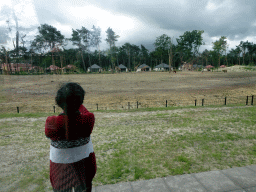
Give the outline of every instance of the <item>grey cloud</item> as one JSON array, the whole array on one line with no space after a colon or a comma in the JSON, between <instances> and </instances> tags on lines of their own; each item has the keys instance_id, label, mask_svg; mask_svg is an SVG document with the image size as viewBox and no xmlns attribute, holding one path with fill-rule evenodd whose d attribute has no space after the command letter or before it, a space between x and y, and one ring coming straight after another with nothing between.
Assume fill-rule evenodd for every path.
<instances>
[{"instance_id":1,"label":"grey cloud","mask_svg":"<svg viewBox=\"0 0 256 192\"><path fill-rule=\"evenodd\" d=\"M83 25L79 24L83 21L76 21L71 15L65 14L68 10L69 7L79 7L88 5L92 5L111 12L124 15L130 17L135 17L144 24L145 28L135 29L136 33L132 33L128 36L118 41L116 45L121 45L126 42L140 46L140 44L145 45L149 50L154 48L153 44L157 36L159 36L165 33L170 36L177 38L186 31L199 30L204 30L205 32L204 40L210 47L211 43L211 37L227 36L228 40L234 40L239 41L247 37L255 36L256 34L256 21L256 14L255 10L256 6L256 0L250 0L245 1L237 0L228 1L226 0L182 0L176 1L160 0L156 1L150 0L138 0L134 1L128 0L108 0L110 1L102 0L93 1L85 0L78 0L74 1L66 0L57 1L51 0L46 0L42 1L34 0L34 7L40 24L46 23L54 26L58 22L62 24L68 25L75 29L81 28L81 26L85 26L89 29L96 21L92 18L85 21ZM210 1L217 5L215 10L207 10L207 6ZM66 34L67 32L62 32L66 37L71 35L71 29L70 34ZM105 46L106 42L102 38L102 45ZM102 37L104 32L106 31L102 31Z\"/></svg>"},{"instance_id":2,"label":"grey cloud","mask_svg":"<svg viewBox=\"0 0 256 192\"><path fill-rule=\"evenodd\" d=\"M155 26L158 26L163 29L176 30L180 31L180 36L186 31L197 30L203 30L208 33L210 37L227 35L233 41L236 34L241 38L246 36L255 35L255 27L251 24L256 21L256 14L255 10L256 6L256 1L252 0L246 1L233 0L229 6L219 8L211 12L206 9L207 5L209 1L201 0L202 1L194 0L188 0L183 4L171 1L168 4L167 1L154 1L156 3L149 3L153 1L133 1L128 0L122 1L115 0L110 3L106 3L105 1L97 1L96 5L102 8L108 9L128 15L135 16L146 23L150 23ZM214 2L217 6L226 2L222 0L214 0Z\"/></svg>"}]
</instances>

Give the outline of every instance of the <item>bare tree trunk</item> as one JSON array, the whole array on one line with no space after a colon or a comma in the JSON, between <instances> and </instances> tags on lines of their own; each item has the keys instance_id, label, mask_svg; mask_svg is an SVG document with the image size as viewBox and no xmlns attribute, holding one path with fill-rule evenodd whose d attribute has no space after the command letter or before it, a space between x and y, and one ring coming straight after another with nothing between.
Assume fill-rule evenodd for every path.
<instances>
[{"instance_id":1,"label":"bare tree trunk","mask_svg":"<svg viewBox=\"0 0 256 192\"><path fill-rule=\"evenodd\" d=\"M88 51L89 63L91 69L91 64L90 55Z\"/></svg>"},{"instance_id":2,"label":"bare tree trunk","mask_svg":"<svg viewBox=\"0 0 256 192\"><path fill-rule=\"evenodd\" d=\"M119 66L118 57L117 53L116 55L117 59L117 68Z\"/></svg>"},{"instance_id":3,"label":"bare tree trunk","mask_svg":"<svg viewBox=\"0 0 256 192\"><path fill-rule=\"evenodd\" d=\"M130 46L129 49L129 68L131 68L130 61Z\"/></svg>"},{"instance_id":4,"label":"bare tree trunk","mask_svg":"<svg viewBox=\"0 0 256 192\"><path fill-rule=\"evenodd\" d=\"M218 67L220 67L220 57L219 55L219 60Z\"/></svg>"},{"instance_id":5,"label":"bare tree trunk","mask_svg":"<svg viewBox=\"0 0 256 192\"><path fill-rule=\"evenodd\" d=\"M100 49L98 47L99 51L99 66L102 67L101 65L100 54Z\"/></svg>"},{"instance_id":6,"label":"bare tree trunk","mask_svg":"<svg viewBox=\"0 0 256 192\"><path fill-rule=\"evenodd\" d=\"M54 65L54 61L53 52L52 53L52 65Z\"/></svg>"},{"instance_id":7,"label":"bare tree trunk","mask_svg":"<svg viewBox=\"0 0 256 192\"><path fill-rule=\"evenodd\" d=\"M16 35L16 53L18 60L19 63L19 33L17 30Z\"/></svg>"},{"instance_id":8,"label":"bare tree trunk","mask_svg":"<svg viewBox=\"0 0 256 192\"><path fill-rule=\"evenodd\" d=\"M33 69L32 56L32 52L31 55L31 63L32 71L33 73Z\"/></svg>"},{"instance_id":9,"label":"bare tree trunk","mask_svg":"<svg viewBox=\"0 0 256 192\"><path fill-rule=\"evenodd\" d=\"M6 63L7 75L9 75L9 72L10 68L8 62L7 55L7 51L6 54Z\"/></svg>"},{"instance_id":10,"label":"bare tree trunk","mask_svg":"<svg viewBox=\"0 0 256 192\"><path fill-rule=\"evenodd\" d=\"M86 70L84 61L82 49L81 50L81 55L84 69L85 73L86 71ZM90 70L91 70L91 69L90 68Z\"/></svg>"},{"instance_id":11,"label":"bare tree trunk","mask_svg":"<svg viewBox=\"0 0 256 192\"><path fill-rule=\"evenodd\" d=\"M61 73L63 73L63 57L64 56L60 55L61 68Z\"/></svg>"}]
</instances>

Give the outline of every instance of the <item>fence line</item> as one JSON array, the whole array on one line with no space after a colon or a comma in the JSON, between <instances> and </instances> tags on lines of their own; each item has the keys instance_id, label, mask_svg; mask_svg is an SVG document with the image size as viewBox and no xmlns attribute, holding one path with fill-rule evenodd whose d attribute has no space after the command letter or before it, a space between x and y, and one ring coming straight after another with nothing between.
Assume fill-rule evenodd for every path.
<instances>
[{"instance_id":1,"label":"fence line","mask_svg":"<svg viewBox=\"0 0 256 192\"><path fill-rule=\"evenodd\" d=\"M118 103L110 103L106 106L100 106L98 103L94 104L86 104L86 108L90 110L118 110L122 109L126 110L142 108L159 107L181 106L198 106L217 105L238 104L253 105L254 98L253 94L252 96L232 97L226 97L218 100L218 102L217 103L214 99L214 103L212 99L208 100L204 98L200 100L201 99L195 99L194 101L182 102L179 99L178 101L174 100L169 100L155 101L153 105L149 102L140 102L138 101L134 102L120 103L119 107L118 108ZM54 113L62 111L62 109L57 106L53 106L52 110L50 110L49 106L40 106L40 109L47 108L47 110L42 110L43 112L47 111L51 112L53 111ZM20 113L20 111L25 112L24 108L28 108L28 106L17 106L17 113ZM0 113L6 113L1 108L1 103L0 106ZM2 105L7 107L5 108L11 109L11 108L5 105ZM35 112L39 112L38 110ZM32 107L29 108L32 109Z\"/></svg>"}]
</instances>

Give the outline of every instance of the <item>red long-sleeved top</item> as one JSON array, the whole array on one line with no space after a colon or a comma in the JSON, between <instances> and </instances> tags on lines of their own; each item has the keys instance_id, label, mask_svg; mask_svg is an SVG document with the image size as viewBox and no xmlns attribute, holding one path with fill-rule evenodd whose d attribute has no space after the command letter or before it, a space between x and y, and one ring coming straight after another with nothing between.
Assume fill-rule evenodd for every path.
<instances>
[{"instance_id":1,"label":"red long-sleeved top","mask_svg":"<svg viewBox=\"0 0 256 192\"><path fill-rule=\"evenodd\" d=\"M50 152L50 179L53 189L60 190L67 190L73 187L78 187L83 185L86 181L91 179L95 176L97 168L95 154L94 154L92 142L90 136L92 132L95 120L94 114L89 112L82 104L79 109L81 115L77 115L74 120L69 121L68 119L63 113L58 116L51 116L47 118L45 125L45 134L47 138L51 139ZM68 132L69 140L66 139L66 124L68 124L67 128ZM65 121L65 117L67 118ZM64 122L67 121L68 123Z\"/></svg>"}]
</instances>

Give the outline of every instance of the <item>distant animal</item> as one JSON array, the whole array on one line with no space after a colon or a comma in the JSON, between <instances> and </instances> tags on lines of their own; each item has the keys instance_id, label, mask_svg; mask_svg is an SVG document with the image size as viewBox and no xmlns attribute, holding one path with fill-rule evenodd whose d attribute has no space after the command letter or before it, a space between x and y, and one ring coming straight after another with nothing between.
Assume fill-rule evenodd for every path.
<instances>
[{"instance_id":1,"label":"distant animal","mask_svg":"<svg viewBox=\"0 0 256 192\"><path fill-rule=\"evenodd\" d=\"M147 66L145 66L141 68L141 71L146 71Z\"/></svg>"},{"instance_id":2,"label":"distant animal","mask_svg":"<svg viewBox=\"0 0 256 192\"><path fill-rule=\"evenodd\" d=\"M227 70L221 70L225 73L227 73Z\"/></svg>"},{"instance_id":3,"label":"distant animal","mask_svg":"<svg viewBox=\"0 0 256 192\"><path fill-rule=\"evenodd\" d=\"M172 70L174 71L172 72L176 74L176 70Z\"/></svg>"}]
</instances>

